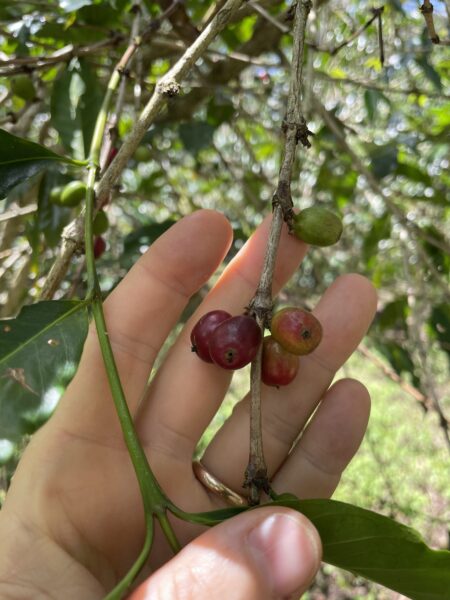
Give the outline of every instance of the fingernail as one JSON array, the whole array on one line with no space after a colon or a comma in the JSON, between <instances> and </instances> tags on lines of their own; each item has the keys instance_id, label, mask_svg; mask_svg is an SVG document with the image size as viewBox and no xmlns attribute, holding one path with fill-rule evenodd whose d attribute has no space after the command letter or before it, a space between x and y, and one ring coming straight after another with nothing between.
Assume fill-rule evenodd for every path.
<instances>
[{"instance_id":1,"label":"fingernail","mask_svg":"<svg viewBox=\"0 0 450 600\"><path fill-rule=\"evenodd\" d=\"M298 517L279 513L268 517L256 526L249 534L247 539L251 553L258 567L268 582L274 594L281 597L288 597L297 592L302 592L307 589L319 566L321 558L321 548L317 533L309 522L299 515Z\"/></svg>"}]
</instances>

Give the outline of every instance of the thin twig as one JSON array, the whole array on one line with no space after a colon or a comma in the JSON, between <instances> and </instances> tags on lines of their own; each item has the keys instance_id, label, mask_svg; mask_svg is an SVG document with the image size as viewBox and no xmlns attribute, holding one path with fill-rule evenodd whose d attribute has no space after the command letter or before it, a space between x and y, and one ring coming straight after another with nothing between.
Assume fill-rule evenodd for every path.
<instances>
[{"instance_id":1,"label":"thin twig","mask_svg":"<svg viewBox=\"0 0 450 600\"><path fill-rule=\"evenodd\" d=\"M329 48L324 47L320 47L313 44L308 44L309 46L318 51L327 53L333 56L335 55L342 49L356 39L376 20L381 19L381 15L384 10L384 6L379 7L371 9L372 16L358 29L345 40L337 46Z\"/></svg>"},{"instance_id":2,"label":"thin twig","mask_svg":"<svg viewBox=\"0 0 450 600\"><path fill-rule=\"evenodd\" d=\"M302 111L302 76L304 57L305 36L307 19L313 3L309 0L298 0L295 10L293 38L293 50L290 87L286 115L282 128L285 140L277 188L273 197L273 216L265 258L259 284L254 297L248 306L248 312L255 317L262 333L269 320L272 307L272 285L277 253L283 222L292 220L292 201L290 192L293 166L298 142L307 147L311 146L308 137L309 133ZM263 451L261 412L261 371L262 345L251 367L250 449L248 465L246 469L244 486L249 488L249 503L253 505L259 503L261 491L268 492L270 488Z\"/></svg>"},{"instance_id":3,"label":"thin twig","mask_svg":"<svg viewBox=\"0 0 450 600\"><path fill-rule=\"evenodd\" d=\"M290 32L290 28L286 26L281 23L274 17L263 7L258 4L258 2L249 1L248 4L250 6L257 12L265 19L277 28L283 33L285 34Z\"/></svg>"},{"instance_id":4,"label":"thin twig","mask_svg":"<svg viewBox=\"0 0 450 600\"><path fill-rule=\"evenodd\" d=\"M342 84L347 84L377 91L387 94L397 94L408 95L425 96L430 98L443 100L450 99L450 94L421 89L413 87L411 88L398 88L379 85L373 82L358 80L347 78L334 78L324 71L316 70L314 75L317 77L326 79L332 81L337 85Z\"/></svg>"},{"instance_id":5,"label":"thin twig","mask_svg":"<svg viewBox=\"0 0 450 600\"><path fill-rule=\"evenodd\" d=\"M433 5L430 0L425 0L419 10L422 14L424 18L430 39L433 44L440 44L440 39L435 29L433 14L434 9Z\"/></svg>"},{"instance_id":6,"label":"thin twig","mask_svg":"<svg viewBox=\"0 0 450 600\"><path fill-rule=\"evenodd\" d=\"M152 96L143 110L135 125L114 159L99 182L97 190L97 206L101 206L120 176L128 161L134 153L141 140L154 120L168 100L178 95L181 90L181 82L198 60L205 52L209 45L224 28L245 0L228 0L225 5L216 15L210 23L176 63L158 83ZM42 290L42 298L50 299L64 277L73 254L82 248L83 238L83 215L79 216L63 233L63 244L61 253L53 265ZM131 58L128 48L126 54Z\"/></svg>"},{"instance_id":7,"label":"thin twig","mask_svg":"<svg viewBox=\"0 0 450 600\"><path fill-rule=\"evenodd\" d=\"M10 210L0 215L0 222L2 222L17 218L37 211L37 204L33 204L23 207L17 207Z\"/></svg>"}]
</instances>

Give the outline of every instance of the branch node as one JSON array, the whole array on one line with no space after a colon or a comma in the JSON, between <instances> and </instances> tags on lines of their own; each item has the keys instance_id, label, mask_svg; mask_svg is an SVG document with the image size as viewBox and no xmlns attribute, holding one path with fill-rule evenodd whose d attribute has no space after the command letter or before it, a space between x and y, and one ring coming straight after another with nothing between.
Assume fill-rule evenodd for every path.
<instances>
[{"instance_id":1,"label":"branch node","mask_svg":"<svg viewBox=\"0 0 450 600\"><path fill-rule=\"evenodd\" d=\"M179 95L181 89L180 84L173 79L169 79L164 81L164 80L160 81L157 85L157 91L161 94L170 98L175 97Z\"/></svg>"}]
</instances>

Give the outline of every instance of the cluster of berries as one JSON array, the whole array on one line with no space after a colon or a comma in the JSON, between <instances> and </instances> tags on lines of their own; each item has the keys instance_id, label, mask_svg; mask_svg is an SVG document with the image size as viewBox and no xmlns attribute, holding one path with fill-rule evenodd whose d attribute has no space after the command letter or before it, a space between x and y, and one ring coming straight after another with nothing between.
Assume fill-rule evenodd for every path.
<instances>
[{"instance_id":1,"label":"cluster of berries","mask_svg":"<svg viewBox=\"0 0 450 600\"><path fill-rule=\"evenodd\" d=\"M271 334L262 339L262 333L254 318L246 315L231 316L228 312L221 310L210 311L203 316L194 327L191 333L192 350L205 362L214 363L227 370L234 370L242 368L254 359L262 342L263 343L262 366L262 380L266 385L277 386L288 385L296 376L299 366L299 356L311 353L320 343L322 336L322 328L320 323L312 313L296 307L287 307L275 313L271 322Z\"/></svg>"}]
</instances>

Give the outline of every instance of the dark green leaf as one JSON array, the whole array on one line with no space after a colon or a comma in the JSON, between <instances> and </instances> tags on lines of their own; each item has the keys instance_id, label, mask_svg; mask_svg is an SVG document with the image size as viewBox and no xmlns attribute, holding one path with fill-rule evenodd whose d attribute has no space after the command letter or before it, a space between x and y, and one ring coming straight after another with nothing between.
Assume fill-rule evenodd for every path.
<instances>
[{"instance_id":1,"label":"dark green leaf","mask_svg":"<svg viewBox=\"0 0 450 600\"><path fill-rule=\"evenodd\" d=\"M438 272L447 275L450 273L450 258L448 254L430 241L424 238L420 242L430 258ZM425 233L429 238L445 244L445 236L433 225L429 225L422 228Z\"/></svg>"},{"instance_id":2,"label":"dark green leaf","mask_svg":"<svg viewBox=\"0 0 450 600\"><path fill-rule=\"evenodd\" d=\"M179 126L179 134L185 148L193 154L197 154L201 150L210 146L212 141L215 128L208 123L200 121L193 121L189 123L184 123Z\"/></svg>"},{"instance_id":3,"label":"dark green leaf","mask_svg":"<svg viewBox=\"0 0 450 600\"><path fill-rule=\"evenodd\" d=\"M368 118L372 124L375 120L380 93L375 90L367 89L364 93L364 101Z\"/></svg>"},{"instance_id":4,"label":"dark green leaf","mask_svg":"<svg viewBox=\"0 0 450 600\"><path fill-rule=\"evenodd\" d=\"M377 513L352 505L332 500L299 500L292 494L282 494L276 500L264 506L284 506L298 511L305 515L316 527L322 540L324 561L385 586L414 600L448 600L450 587L450 552L430 549L415 530ZM182 515L185 520L212 526L243 512L245 508L235 507L206 513Z\"/></svg>"},{"instance_id":5,"label":"dark green leaf","mask_svg":"<svg viewBox=\"0 0 450 600\"><path fill-rule=\"evenodd\" d=\"M429 62L426 54L422 54L421 58L415 59L422 69L425 75L434 86L437 90L442 91L442 84L441 79L439 74Z\"/></svg>"},{"instance_id":6,"label":"dark green leaf","mask_svg":"<svg viewBox=\"0 0 450 600\"><path fill-rule=\"evenodd\" d=\"M96 122L103 100L104 95L106 91L100 84L95 72L87 61L80 60L80 76L84 84L85 90L80 100L79 106L77 107L79 112L83 137L84 149L85 156L88 156L92 138Z\"/></svg>"},{"instance_id":7,"label":"dark green leaf","mask_svg":"<svg viewBox=\"0 0 450 600\"><path fill-rule=\"evenodd\" d=\"M448 600L450 587L450 552L430 549L416 531L382 515L348 504L331 500L285 500L280 504L299 511L312 521L318 530L323 543L323 560L329 563L378 583L407 596L413 600Z\"/></svg>"},{"instance_id":8,"label":"dark green leaf","mask_svg":"<svg viewBox=\"0 0 450 600\"><path fill-rule=\"evenodd\" d=\"M395 172L398 163L397 158L398 149L396 144L388 144L384 146L373 146L369 154L371 161L371 170L377 179L381 179Z\"/></svg>"},{"instance_id":9,"label":"dark green leaf","mask_svg":"<svg viewBox=\"0 0 450 600\"><path fill-rule=\"evenodd\" d=\"M16 441L22 435L35 428L36 423L40 424L43 416L47 416L49 402L53 405L65 385L75 372L87 332L88 319L86 302L70 301L48 301L25 307L15 319L0 320L0 413L2 417L0 423L0 437Z\"/></svg>"},{"instance_id":10,"label":"dark green leaf","mask_svg":"<svg viewBox=\"0 0 450 600\"><path fill-rule=\"evenodd\" d=\"M409 352L398 343L389 341L382 341L376 340L376 348L383 354L397 374L400 375L407 373L411 376L413 383L420 390L420 381L415 372L414 363Z\"/></svg>"},{"instance_id":11,"label":"dark green leaf","mask_svg":"<svg viewBox=\"0 0 450 600\"><path fill-rule=\"evenodd\" d=\"M364 240L363 251L365 259L368 260L378 253L378 244L381 240L390 238L391 232L391 216L388 212L373 221L372 220L370 229Z\"/></svg>"},{"instance_id":12,"label":"dark green leaf","mask_svg":"<svg viewBox=\"0 0 450 600\"><path fill-rule=\"evenodd\" d=\"M427 186L432 186L432 180L428 173L418 167L411 164L399 163L396 169L396 174L403 176L410 180L415 182L422 183Z\"/></svg>"},{"instance_id":13,"label":"dark green leaf","mask_svg":"<svg viewBox=\"0 0 450 600\"><path fill-rule=\"evenodd\" d=\"M384 329L399 329L407 331L406 320L409 313L409 309L406 295L400 298L387 304L380 313L376 316L376 325Z\"/></svg>"},{"instance_id":14,"label":"dark green leaf","mask_svg":"<svg viewBox=\"0 0 450 600\"><path fill-rule=\"evenodd\" d=\"M73 162L69 158L58 155L40 145L25 139L17 137L5 131L0 129L0 199L4 198L11 189L20 183L45 169L50 165L58 161L68 163Z\"/></svg>"},{"instance_id":15,"label":"dark green leaf","mask_svg":"<svg viewBox=\"0 0 450 600\"><path fill-rule=\"evenodd\" d=\"M207 122L212 126L216 127L223 123L231 120L234 115L235 111L233 104L230 98L221 95L217 95L210 100L207 107Z\"/></svg>"}]
</instances>

